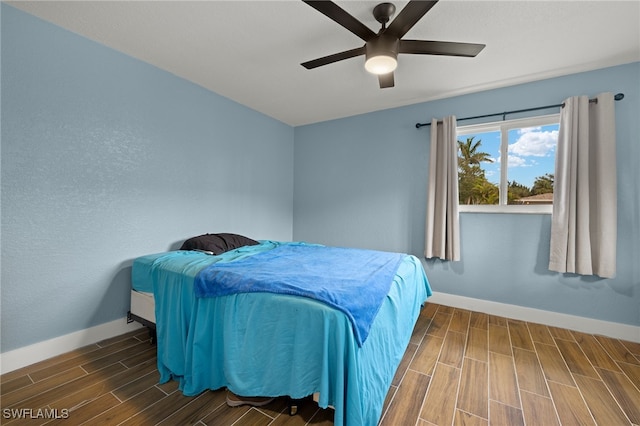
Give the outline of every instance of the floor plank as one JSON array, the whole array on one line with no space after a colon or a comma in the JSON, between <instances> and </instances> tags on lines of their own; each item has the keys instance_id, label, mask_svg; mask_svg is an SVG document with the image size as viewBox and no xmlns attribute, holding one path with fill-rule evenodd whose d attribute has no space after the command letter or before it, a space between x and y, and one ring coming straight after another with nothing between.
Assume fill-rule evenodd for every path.
<instances>
[{"instance_id":1,"label":"floor plank","mask_svg":"<svg viewBox=\"0 0 640 426\"><path fill-rule=\"evenodd\" d=\"M447 330L451 319L451 314L443 312L438 311L434 316L428 329L427 332L430 335L442 338L444 339Z\"/></svg>"},{"instance_id":2,"label":"floor plank","mask_svg":"<svg viewBox=\"0 0 640 426\"><path fill-rule=\"evenodd\" d=\"M569 369L572 373L597 379L598 375L587 358L582 351L577 343L573 341L564 340L558 339L556 344Z\"/></svg>"},{"instance_id":3,"label":"floor plank","mask_svg":"<svg viewBox=\"0 0 640 426\"><path fill-rule=\"evenodd\" d=\"M518 383L521 390L531 392L543 396L549 396L549 393L547 389L547 384L539 362L535 352L518 348L514 348L514 358Z\"/></svg>"},{"instance_id":4,"label":"floor plank","mask_svg":"<svg viewBox=\"0 0 640 426\"><path fill-rule=\"evenodd\" d=\"M483 418L478 417L471 414L458 409L456 412L454 420L454 424L458 426L488 426L488 420Z\"/></svg>"},{"instance_id":5,"label":"floor plank","mask_svg":"<svg viewBox=\"0 0 640 426\"><path fill-rule=\"evenodd\" d=\"M640 392L624 374L603 369L598 369L599 375L624 412L633 424L640 425Z\"/></svg>"},{"instance_id":6,"label":"floor plank","mask_svg":"<svg viewBox=\"0 0 640 426\"><path fill-rule=\"evenodd\" d=\"M3 395L1 400L3 408L17 408L18 403L23 408L41 408L38 406L32 406L25 402L33 397L55 388L78 378L86 376L86 372L78 366L58 374L31 385L22 387L12 392Z\"/></svg>"},{"instance_id":7,"label":"floor plank","mask_svg":"<svg viewBox=\"0 0 640 426\"><path fill-rule=\"evenodd\" d=\"M489 323L489 351L509 356L513 355L512 354L512 345L511 347L509 332L507 327Z\"/></svg>"},{"instance_id":8,"label":"floor plank","mask_svg":"<svg viewBox=\"0 0 640 426\"><path fill-rule=\"evenodd\" d=\"M462 360L464 355L464 351L460 349L465 347L466 334L449 330L447 333L443 344L441 353L439 358L439 362L458 368L462 367Z\"/></svg>"},{"instance_id":9,"label":"floor plank","mask_svg":"<svg viewBox=\"0 0 640 426\"><path fill-rule=\"evenodd\" d=\"M160 390L154 387L151 387L146 390L126 401L105 411L92 419L91 420L91 425L110 425L119 424L136 415L143 416L144 410L149 407L155 404L167 403L163 398L167 398Z\"/></svg>"},{"instance_id":10,"label":"floor plank","mask_svg":"<svg viewBox=\"0 0 640 426\"><path fill-rule=\"evenodd\" d=\"M423 399L431 380L430 376L412 370L408 370L403 381L398 389L390 406L388 411L381 421L381 425L390 426L401 425L415 423L423 403Z\"/></svg>"},{"instance_id":11,"label":"floor plank","mask_svg":"<svg viewBox=\"0 0 640 426\"><path fill-rule=\"evenodd\" d=\"M465 310L459 309L455 309L449 327L449 331L452 331L460 333L466 334L469 327L470 316L470 312Z\"/></svg>"},{"instance_id":12,"label":"floor plank","mask_svg":"<svg viewBox=\"0 0 640 426\"><path fill-rule=\"evenodd\" d=\"M545 344L555 345L555 341L551 335L547 326L541 324L533 323L527 323L527 328L528 326L533 341Z\"/></svg>"},{"instance_id":13,"label":"floor plank","mask_svg":"<svg viewBox=\"0 0 640 426\"><path fill-rule=\"evenodd\" d=\"M623 343L616 339L613 339L598 335L594 337L600 344L615 361L623 362L638 365L640 365L640 361L627 349Z\"/></svg>"},{"instance_id":14,"label":"floor plank","mask_svg":"<svg viewBox=\"0 0 640 426\"><path fill-rule=\"evenodd\" d=\"M489 329L488 328L488 316L486 313L476 312L472 312L470 316L470 327L473 328L477 328L485 330Z\"/></svg>"},{"instance_id":15,"label":"floor plank","mask_svg":"<svg viewBox=\"0 0 640 426\"><path fill-rule=\"evenodd\" d=\"M524 391L521 394L523 416L527 426L558 426L559 422L554 405L551 399L532 393Z\"/></svg>"},{"instance_id":16,"label":"floor plank","mask_svg":"<svg viewBox=\"0 0 640 426\"><path fill-rule=\"evenodd\" d=\"M430 389L424 402L420 417L428 422L439 425L442 424L451 424L455 413L458 385L460 377L460 369L442 363L438 363L435 369L434 374L431 380Z\"/></svg>"},{"instance_id":17,"label":"floor plank","mask_svg":"<svg viewBox=\"0 0 640 426\"><path fill-rule=\"evenodd\" d=\"M560 353L559 349L555 346L539 343L535 343L535 347L544 373L547 380L553 381L571 386L575 386L572 376L565 362Z\"/></svg>"},{"instance_id":18,"label":"floor plank","mask_svg":"<svg viewBox=\"0 0 640 426\"><path fill-rule=\"evenodd\" d=\"M509 320L508 323L508 328L513 348L519 348L532 351L534 348L532 340L527 326L525 322Z\"/></svg>"},{"instance_id":19,"label":"floor plank","mask_svg":"<svg viewBox=\"0 0 640 426\"><path fill-rule=\"evenodd\" d=\"M524 426L524 421L521 410L492 400L490 403L490 417L489 424L493 425Z\"/></svg>"},{"instance_id":20,"label":"floor plank","mask_svg":"<svg viewBox=\"0 0 640 426\"><path fill-rule=\"evenodd\" d=\"M467 357L483 362L488 362L488 328L477 328L471 327L469 330L467 344L465 353Z\"/></svg>"},{"instance_id":21,"label":"floor plank","mask_svg":"<svg viewBox=\"0 0 640 426\"><path fill-rule=\"evenodd\" d=\"M491 399L513 407L520 408L520 400L513 359L512 357L492 352L489 352L489 398Z\"/></svg>"},{"instance_id":22,"label":"floor plank","mask_svg":"<svg viewBox=\"0 0 640 426\"><path fill-rule=\"evenodd\" d=\"M462 372L458 394L457 408L466 412L474 415L483 419L488 419L488 366L486 362L479 361L466 357L462 368Z\"/></svg>"},{"instance_id":23,"label":"floor plank","mask_svg":"<svg viewBox=\"0 0 640 426\"><path fill-rule=\"evenodd\" d=\"M636 389L640 390L640 366L624 363L617 363L620 368L634 385Z\"/></svg>"},{"instance_id":24,"label":"floor plank","mask_svg":"<svg viewBox=\"0 0 640 426\"><path fill-rule=\"evenodd\" d=\"M631 424L616 402L614 398L601 381L583 376L576 375L575 379L578 386L587 403L588 407L597 423L603 425L608 424L621 426Z\"/></svg>"},{"instance_id":25,"label":"floor plank","mask_svg":"<svg viewBox=\"0 0 640 426\"><path fill-rule=\"evenodd\" d=\"M62 419L56 420L47 424L51 426L64 425L69 423L71 418L75 424L80 424L88 421L108 410L120 404L120 401L110 393L106 393L100 397L96 398L77 408L70 410L68 419Z\"/></svg>"},{"instance_id":26,"label":"floor plank","mask_svg":"<svg viewBox=\"0 0 640 426\"><path fill-rule=\"evenodd\" d=\"M435 367L435 365L440 355L444 340L439 337L427 334L422 344L418 349L410 365L410 368L427 375L431 375Z\"/></svg>"},{"instance_id":27,"label":"floor plank","mask_svg":"<svg viewBox=\"0 0 640 426\"><path fill-rule=\"evenodd\" d=\"M595 425L595 422L580 392L576 387L568 386L558 383L550 381L548 384L560 421L563 426L583 426Z\"/></svg>"},{"instance_id":28,"label":"floor plank","mask_svg":"<svg viewBox=\"0 0 640 426\"><path fill-rule=\"evenodd\" d=\"M400 383L409 366L415 355L418 348L418 345L410 342L397 369L391 384L397 387Z\"/></svg>"},{"instance_id":29,"label":"floor plank","mask_svg":"<svg viewBox=\"0 0 640 426\"><path fill-rule=\"evenodd\" d=\"M161 426L188 425L194 424L202 418L211 413L214 409L224 405L226 400L224 392L204 392L188 404L167 417L162 417L161 421L157 424Z\"/></svg>"},{"instance_id":30,"label":"floor plank","mask_svg":"<svg viewBox=\"0 0 640 426\"><path fill-rule=\"evenodd\" d=\"M594 336L583 333L573 332L577 342L593 366L607 369L615 371L619 371L619 368L615 361L611 358L607 352L600 344Z\"/></svg>"}]
</instances>

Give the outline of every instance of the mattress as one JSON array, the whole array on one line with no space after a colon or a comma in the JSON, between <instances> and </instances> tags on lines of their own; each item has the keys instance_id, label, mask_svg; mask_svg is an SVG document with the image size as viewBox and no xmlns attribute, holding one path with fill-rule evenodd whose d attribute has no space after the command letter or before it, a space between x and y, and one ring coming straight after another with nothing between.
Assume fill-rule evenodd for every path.
<instances>
[{"instance_id":1,"label":"mattress","mask_svg":"<svg viewBox=\"0 0 640 426\"><path fill-rule=\"evenodd\" d=\"M334 425L372 425L378 422L389 386L406 348L422 304L432 293L421 262L413 256L406 256L396 272L392 285L375 318L366 341L360 347L356 341L351 323L345 314L318 301L291 295L262 293L247 293L200 299L194 295L194 278L199 271L215 262L229 262L272 249L282 243L263 241L257 246L244 247L216 257L196 252L171 252L144 256L134 261L132 276L136 303L145 300L143 291L154 295L159 373L162 381L177 380L184 395L196 395L205 390L226 387L239 395L278 396L287 395L295 399L316 393L320 407L332 406L335 410Z\"/></svg>"}]
</instances>

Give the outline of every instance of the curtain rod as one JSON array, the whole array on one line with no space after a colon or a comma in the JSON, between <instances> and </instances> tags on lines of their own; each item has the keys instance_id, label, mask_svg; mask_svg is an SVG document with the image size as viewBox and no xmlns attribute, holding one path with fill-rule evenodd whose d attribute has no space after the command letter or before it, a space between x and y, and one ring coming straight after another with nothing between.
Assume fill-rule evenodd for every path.
<instances>
[{"instance_id":1,"label":"curtain rod","mask_svg":"<svg viewBox=\"0 0 640 426\"><path fill-rule=\"evenodd\" d=\"M517 110L507 111L499 113L495 113L463 118L457 119L457 121L461 121L498 116L503 116L503 120L505 120L505 116L509 114L528 112L533 111L554 108L564 107L564 103L552 105L530 108ZM420 128L426 126L430 126L432 123L416 123L415 127L419 129ZM614 99L617 101L621 100L625 97L623 93L619 93L614 96ZM596 102L597 104L597 99L590 99L589 102Z\"/></svg>"}]
</instances>

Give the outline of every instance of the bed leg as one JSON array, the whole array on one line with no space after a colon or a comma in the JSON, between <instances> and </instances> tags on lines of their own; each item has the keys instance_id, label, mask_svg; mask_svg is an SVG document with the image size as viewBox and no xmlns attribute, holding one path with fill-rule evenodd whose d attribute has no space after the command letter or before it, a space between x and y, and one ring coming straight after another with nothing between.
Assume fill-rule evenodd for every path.
<instances>
[{"instance_id":1,"label":"bed leg","mask_svg":"<svg viewBox=\"0 0 640 426\"><path fill-rule=\"evenodd\" d=\"M300 401L299 399L295 399L289 398L289 405L288 403L289 409L289 415L292 416L296 415L298 411L298 405Z\"/></svg>"},{"instance_id":2,"label":"bed leg","mask_svg":"<svg viewBox=\"0 0 640 426\"><path fill-rule=\"evenodd\" d=\"M151 341L151 345L155 345L157 342L157 334L155 329L150 327L147 329L149 330L149 334Z\"/></svg>"},{"instance_id":3,"label":"bed leg","mask_svg":"<svg viewBox=\"0 0 640 426\"><path fill-rule=\"evenodd\" d=\"M289 397L288 398L289 415L292 416L296 415L300 407L307 401L313 401L313 396L311 395L303 398L297 399L296 399Z\"/></svg>"}]
</instances>

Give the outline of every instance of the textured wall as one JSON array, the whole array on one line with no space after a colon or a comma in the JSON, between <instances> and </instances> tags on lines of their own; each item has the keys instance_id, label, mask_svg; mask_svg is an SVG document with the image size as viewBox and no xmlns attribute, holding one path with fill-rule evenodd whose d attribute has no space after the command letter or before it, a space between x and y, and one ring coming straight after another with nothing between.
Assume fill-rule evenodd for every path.
<instances>
[{"instance_id":1,"label":"textured wall","mask_svg":"<svg viewBox=\"0 0 640 426\"><path fill-rule=\"evenodd\" d=\"M129 307L130 265L136 256L177 248L185 238L207 232L238 232L257 239L290 240L292 236L293 128L173 76L2 4L2 290L2 352L124 317Z\"/></svg>"}]
</instances>

